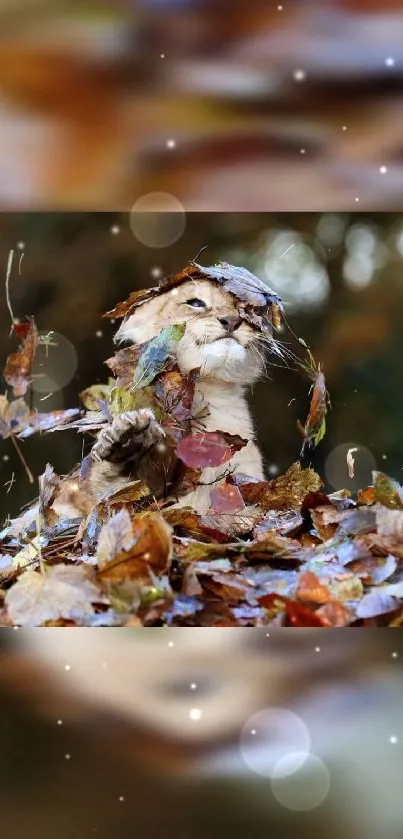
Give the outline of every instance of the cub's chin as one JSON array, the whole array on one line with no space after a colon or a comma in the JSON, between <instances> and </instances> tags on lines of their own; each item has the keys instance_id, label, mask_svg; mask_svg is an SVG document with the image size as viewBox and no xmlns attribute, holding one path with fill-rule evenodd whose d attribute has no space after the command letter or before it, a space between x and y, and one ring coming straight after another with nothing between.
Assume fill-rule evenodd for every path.
<instances>
[{"instance_id":1,"label":"cub's chin","mask_svg":"<svg viewBox=\"0 0 403 839\"><path fill-rule=\"evenodd\" d=\"M200 367L200 376L215 378L222 381L245 385L250 384L257 380L261 373L257 358L250 347L243 347L236 339L228 337L200 346L179 346L178 363L183 372L188 372L196 367Z\"/></svg>"}]
</instances>

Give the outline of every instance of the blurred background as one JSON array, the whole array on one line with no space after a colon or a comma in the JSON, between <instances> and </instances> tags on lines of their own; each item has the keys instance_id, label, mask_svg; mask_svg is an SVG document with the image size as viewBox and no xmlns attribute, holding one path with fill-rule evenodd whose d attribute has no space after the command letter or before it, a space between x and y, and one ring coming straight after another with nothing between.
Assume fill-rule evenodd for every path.
<instances>
[{"instance_id":1,"label":"blurred background","mask_svg":"<svg viewBox=\"0 0 403 839\"><path fill-rule=\"evenodd\" d=\"M10 316L6 303L5 278L10 248L15 250L8 291L15 318L34 315L39 331L50 340L39 348L33 370L31 404L41 412L79 406L79 393L92 384L109 380L105 360L114 353L113 336L118 324L102 318L102 314L135 290L158 284L159 277L179 271L204 248L198 259L205 266L224 261L247 267L282 296L291 328L308 343L325 372L332 402L326 437L317 450L306 455L303 463L318 469L329 491L346 487L353 492L371 482L371 471L377 467L401 481L403 464L402 418L403 298L403 217L397 214L165 213L67 213L3 214L0 219L0 269L5 281L0 297L1 364L3 368L7 355L18 348L18 339L10 334ZM263 450L268 478L283 471L300 456L301 439L296 420L304 421L309 405L309 381L292 360L283 365L274 355L268 367L268 377L255 386L250 398L259 442ZM49 461L59 474L65 474L82 458L83 438L77 432L58 432L33 436L19 443L34 476L40 475ZM37 482L31 486L9 439L0 442L1 514L16 515L22 504L37 496ZM304 349L286 328L278 336L285 348L304 358ZM354 478L349 477L345 455L350 447L357 447ZM8 392L4 380L1 392Z\"/></svg>"},{"instance_id":2,"label":"blurred background","mask_svg":"<svg viewBox=\"0 0 403 839\"><path fill-rule=\"evenodd\" d=\"M403 10L401 0L290 0L248 3L240 0L0 0L0 206L4 209L127 209L158 189L189 210L382 210L403 209L402 140Z\"/></svg>"},{"instance_id":3,"label":"blurred background","mask_svg":"<svg viewBox=\"0 0 403 839\"><path fill-rule=\"evenodd\" d=\"M274 630L270 634L260 629L103 629L43 629L2 631L0 639L0 804L3 835L29 839L76 839L93 836L103 839L162 835L168 839L244 838L263 839L287 835L297 839L325 835L331 839L401 839L402 713L402 644L399 635L387 630Z\"/></svg>"}]
</instances>

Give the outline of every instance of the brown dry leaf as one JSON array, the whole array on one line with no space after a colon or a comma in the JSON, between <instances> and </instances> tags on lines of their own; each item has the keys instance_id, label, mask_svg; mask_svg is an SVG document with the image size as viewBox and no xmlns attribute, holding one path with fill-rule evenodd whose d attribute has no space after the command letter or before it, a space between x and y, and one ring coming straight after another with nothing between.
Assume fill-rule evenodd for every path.
<instances>
[{"instance_id":1,"label":"brown dry leaf","mask_svg":"<svg viewBox=\"0 0 403 839\"><path fill-rule=\"evenodd\" d=\"M59 477L55 472L53 468L50 464L47 464L44 473L39 478L39 485L40 489L39 498L39 508L40 514L44 522L48 525L54 524L57 520L57 515L51 506L55 499L57 493L60 487L61 482Z\"/></svg>"},{"instance_id":2,"label":"brown dry leaf","mask_svg":"<svg viewBox=\"0 0 403 839\"><path fill-rule=\"evenodd\" d=\"M308 570L301 573L300 576L296 592L296 597L299 601L320 604L327 604L332 599L328 588L320 582L316 574Z\"/></svg>"},{"instance_id":3,"label":"brown dry leaf","mask_svg":"<svg viewBox=\"0 0 403 839\"><path fill-rule=\"evenodd\" d=\"M38 332L33 318L30 318L28 331L26 333L22 345L18 351L9 355L7 359L3 374L7 384L11 386L15 397L20 397L24 396L28 389L30 383L32 366L39 341Z\"/></svg>"},{"instance_id":4,"label":"brown dry leaf","mask_svg":"<svg viewBox=\"0 0 403 839\"><path fill-rule=\"evenodd\" d=\"M253 313L251 308L260 310L266 315L268 311L267 324L271 321L274 327L278 328L283 307L280 297L254 275L244 268L222 263L215 266L205 267L192 262L177 274L161 280L159 286L132 293L129 298L116 306L103 316L115 319L131 315L143 303L190 279L209 279L215 281L227 291L235 296L241 305L239 307L241 316L245 316L249 308L251 316Z\"/></svg>"},{"instance_id":5,"label":"brown dry leaf","mask_svg":"<svg viewBox=\"0 0 403 839\"><path fill-rule=\"evenodd\" d=\"M316 612L316 616L320 618L323 626L334 627L345 627L349 625L353 617L351 610L343 604L336 601L331 601L320 607Z\"/></svg>"},{"instance_id":6,"label":"brown dry leaf","mask_svg":"<svg viewBox=\"0 0 403 839\"><path fill-rule=\"evenodd\" d=\"M14 625L28 627L39 627L50 621L56 621L60 619L73 620L84 615L90 615L94 612L93 603L105 603L105 599L91 578L91 570L84 566L79 566L60 564L46 570L43 574L36 571L28 571L24 572L6 594L5 599L8 614Z\"/></svg>"},{"instance_id":7,"label":"brown dry leaf","mask_svg":"<svg viewBox=\"0 0 403 839\"><path fill-rule=\"evenodd\" d=\"M325 378L320 366L316 364L310 351L308 349L308 363L300 365L306 372L313 383L311 401L308 415L303 427L299 422L298 426L304 438L300 456L303 456L306 448L310 446L317 447L325 435L326 431L326 416L329 405L329 396L327 391Z\"/></svg>"},{"instance_id":8,"label":"brown dry leaf","mask_svg":"<svg viewBox=\"0 0 403 839\"><path fill-rule=\"evenodd\" d=\"M376 519L377 531L381 536L390 537L399 541L403 542L403 510L389 509L385 507L378 506L376 510Z\"/></svg>"},{"instance_id":9,"label":"brown dry leaf","mask_svg":"<svg viewBox=\"0 0 403 839\"><path fill-rule=\"evenodd\" d=\"M228 480L238 485L244 501L248 504L260 504L263 508L272 510L299 509L304 499L309 493L318 491L322 485L322 480L312 468L302 469L300 463L296 462L288 469L286 473L270 481L255 481L245 482L244 477L239 481L237 474Z\"/></svg>"},{"instance_id":10,"label":"brown dry leaf","mask_svg":"<svg viewBox=\"0 0 403 839\"><path fill-rule=\"evenodd\" d=\"M264 539L267 532L275 530L279 535L288 536L293 536L298 533L303 524L303 519L300 513L295 510L270 510L255 526L253 532L254 539L259 540Z\"/></svg>"},{"instance_id":11,"label":"brown dry leaf","mask_svg":"<svg viewBox=\"0 0 403 839\"><path fill-rule=\"evenodd\" d=\"M228 603L238 603L246 600L249 591L253 592L253 588L240 574L215 572L211 574L199 572L197 576L202 588L203 592L214 596Z\"/></svg>"},{"instance_id":12,"label":"brown dry leaf","mask_svg":"<svg viewBox=\"0 0 403 839\"><path fill-rule=\"evenodd\" d=\"M102 579L118 581L126 579L136 579L150 581L153 574L161 575L169 571L172 555L172 530L159 512L152 512L144 515L132 524L132 540L130 541L127 519L125 519L126 534L124 543L119 544L118 538L116 544L117 549L115 553L113 549L103 555L98 555L99 563L99 575ZM124 545L130 546L125 549Z\"/></svg>"},{"instance_id":13,"label":"brown dry leaf","mask_svg":"<svg viewBox=\"0 0 403 839\"><path fill-rule=\"evenodd\" d=\"M371 505L376 503L375 490L374 486L370 486L366 488L358 491L357 498L357 503L362 506L367 505Z\"/></svg>"},{"instance_id":14,"label":"brown dry leaf","mask_svg":"<svg viewBox=\"0 0 403 839\"><path fill-rule=\"evenodd\" d=\"M399 483L385 474L385 473L373 471L373 476L375 497L375 501L391 509L398 509L403 510L403 488L398 484Z\"/></svg>"}]
</instances>

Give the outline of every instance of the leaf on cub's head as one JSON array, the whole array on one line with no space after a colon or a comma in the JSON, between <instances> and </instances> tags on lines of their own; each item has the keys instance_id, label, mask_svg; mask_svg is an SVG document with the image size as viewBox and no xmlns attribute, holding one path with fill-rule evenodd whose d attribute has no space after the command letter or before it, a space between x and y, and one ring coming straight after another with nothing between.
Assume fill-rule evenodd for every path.
<instances>
[{"instance_id":1,"label":"leaf on cub's head","mask_svg":"<svg viewBox=\"0 0 403 839\"><path fill-rule=\"evenodd\" d=\"M28 329L24 329L24 335L22 345L19 350L9 355L7 359L3 374L7 384L11 386L15 397L19 397L24 396L28 389L30 383L32 366L39 341L38 332L33 318L29 318Z\"/></svg>"},{"instance_id":2,"label":"leaf on cub's head","mask_svg":"<svg viewBox=\"0 0 403 839\"><path fill-rule=\"evenodd\" d=\"M104 317L116 319L130 316L138 307L160 295L187 281L208 279L218 284L234 297L242 317L247 321L257 309L263 318L259 325L260 328L279 327L283 308L282 300L276 293L249 271L245 268L236 266L223 262L207 267L191 262L181 271L174 275L162 279L159 285L142 291L133 292L127 300L120 303L111 310L105 313Z\"/></svg>"},{"instance_id":3,"label":"leaf on cub's head","mask_svg":"<svg viewBox=\"0 0 403 839\"><path fill-rule=\"evenodd\" d=\"M176 346L183 336L186 328L185 324L165 326L156 337L146 344L144 350L140 356L135 369L131 387L132 390L146 387L164 370L168 362L172 357Z\"/></svg>"}]
</instances>

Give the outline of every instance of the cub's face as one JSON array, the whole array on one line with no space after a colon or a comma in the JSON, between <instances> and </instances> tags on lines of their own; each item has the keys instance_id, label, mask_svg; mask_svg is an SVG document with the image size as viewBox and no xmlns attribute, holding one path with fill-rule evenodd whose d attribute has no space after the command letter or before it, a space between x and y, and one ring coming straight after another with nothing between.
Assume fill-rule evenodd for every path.
<instances>
[{"instance_id":1,"label":"cub's face","mask_svg":"<svg viewBox=\"0 0 403 839\"><path fill-rule=\"evenodd\" d=\"M185 373L195 368L200 368L200 376L241 384L250 384L258 379L263 369L263 356L260 333L251 326L240 319L233 296L214 283L207 280L194 281L190 280L138 307L135 312L123 322L115 337L116 342L125 341L140 345L156 336L167 325L186 324L185 334L177 346L177 359L180 369Z\"/></svg>"}]
</instances>

